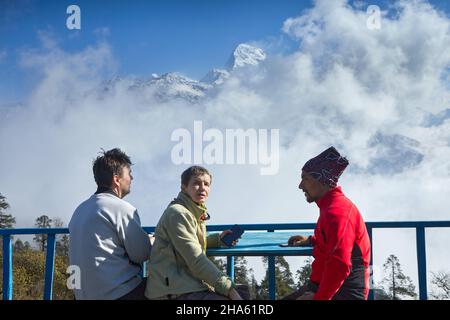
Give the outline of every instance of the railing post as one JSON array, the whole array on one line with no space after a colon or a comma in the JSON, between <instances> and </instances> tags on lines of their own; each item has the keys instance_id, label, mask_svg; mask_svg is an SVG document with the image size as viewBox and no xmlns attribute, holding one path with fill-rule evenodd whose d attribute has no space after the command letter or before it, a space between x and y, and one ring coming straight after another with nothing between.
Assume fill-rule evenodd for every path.
<instances>
[{"instance_id":1,"label":"railing post","mask_svg":"<svg viewBox=\"0 0 450 320\"><path fill-rule=\"evenodd\" d=\"M374 293L375 287L374 289L373 274L373 236L372 229L371 227L367 227L368 237L369 235L371 249L370 250L370 266L369 264L370 272L369 289L369 293L368 300L374 300Z\"/></svg>"},{"instance_id":2,"label":"railing post","mask_svg":"<svg viewBox=\"0 0 450 320\"><path fill-rule=\"evenodd\" d=\"M227 259L227 273L231 280L232 281L234 282L234 256L228 256Z\"/></svg>"},{"instance_id":3,"label":"railing post","mask_svg":"<svg viewBox=\"0 0 450 320\"><path fill-rule=\"evenodd\" d=\"M53 279L54 273L54 269L55 247L55 234L50 234L48 235L47 244L46 260L45 275L44 300L52 300Z\"/></svg>"},{"instance_id":4,"label":"railing post","mask_svg":"<svg viewBox=\"0 0 450 320\"><path fill-rule=\"evenodd\" d=\"M141 278L143 278L147 277L147 262L149 261L144 261L141 265L141 269L140 274Z\"/></svg>"},{"instance_id":5,"label":"railing post","mask_svg":"<svg viewBox=\"0 0 450 320\"><path fill-rule=\"evenodd\" d=\"M276 286L275 267L275 256L269 256L268 259L269 286L269 299L271 300L275 300L276 298Z\"/></svg>"},{"instance_id":6,"label":"railing post","mask_svg":"<svg viewBox=\"0 0 450 320\"><path fill-rule=\"evenodd\" d=\"M12 266L12 246L11 235L5 233L3 236L3 300L12 300L13 277Z\"/></svg>"},{"instance_id":7,"label":"railing post","mask_svg":"<svg viewBox=\"0 0 450 320\"><path fill-rule=\"evenodd\" d=\"M419 300L427 300L427 278L426 271L426 255L425 232L425 227L416 227L416 245L417 249L418 267L419 289Z\"/></svg>"},{"instance_id":8,"label":"railing post","mask_svg":"<svg viewBox=\"0 0 450 320\"><path fill-rule=\"evenodd\" d=\"M269 294L269 299L271 300L275 300L276 298L276 283L275 264L275 256L269 256L268 259L268 272L269 280L268 278ZM268 230L268 232L274 232L274 230Z\"/></svg>"}]
</instances>

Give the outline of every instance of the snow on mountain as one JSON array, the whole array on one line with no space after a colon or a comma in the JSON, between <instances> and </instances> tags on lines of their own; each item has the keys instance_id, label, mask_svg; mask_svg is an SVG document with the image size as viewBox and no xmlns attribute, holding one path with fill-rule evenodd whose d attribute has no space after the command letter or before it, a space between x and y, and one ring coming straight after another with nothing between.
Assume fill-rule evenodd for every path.
<instances>
[{"instance_id":1,"label":"snow on mountain","mask_svg":"<svg viewBox=\"0 0 450 320\"><path fill-rule=\"evenodd\" d=\"M226 65L226 70L220 69L215 68L208 72L207 75L200 81L202 82L210 84L214 86L223 84L233 71L239 68L250 66L256 66L262 61L266 60L266 55L262 49L246 44L239 44L235 49L231 55Z\"/></svg>"},{"instance_id":2,"label":"snow on mountain","mask_svg":"<svg viewBox=\"0 0 450 320\"><path fill-rule=\"evenodd\" d=\"M194 80L181 74L176 72L172 72L161 75L152 74L150 78L128 78L116 77L105 82L101 85L100 90L95 91L101 96L114 93L118 90L127 90L139 92L146 96L150 95L161 101L168 101L171 99L182 99L193 104L206 96L209 90L224 83L236 69L248 66L255 66L265 59L266 55L261 49L245 44L239 44L233 52L227 64L227 70L214 68L205 75L200 81Z\"/></svg>"},{"instance_id":3,"label":"snow on mountain","mask_svg":"<svg viewBox=\"0 0 450 320\"><path fill-rule=\"evenodd\" d=\"M171 72L161 75L154 74L149 78L128 78L116 77L105 82L101 86L101 90L96 92L102 96L112 94L118 90L126 90L132 92L136 92L145 96L149 93L158 100L162 102L168 101L171 99L182 99L192 103L205 96L207 90L211 88L211 85L194 80L178 73Z\"/></svg>"},{"instance_id":4,"label":"snow on mountain","mask_svg":"<svg viewBox=\"0 0 450 320\"><path fill-rule=\"evenodd\" d=\"M251 65L255 66L266 59L266 55L262 49L246 44L239 44L234 51L231 56L227 64L227 69L231 71L238 68Z\"/></svg>"},{"instance_id":5,"label":"snow on mountain","mask_svg":"<svg viewBox=\"0 0 450 320\"><path fill-rule=\"evenodd\" d=\"M207 73L204 78L201 79L201 82L213 85L219 85L225 82L226 80L230 75L230 74L227 70L219 69L213 69Z\"/></svg>"},{"instance_id":6,"label":"snow on mountain","mask_svg":"<svg viewBox=\"0 0 450 320\"><path fill-rule=\"evenodd\" d=\"M126 78L117 76L113 78L102 83L100 92L97 92L101 95L108 94L110 94L116 91L119 86L128 89L136 82L141 80L134 78Z\"/></svg>"},{"instance_id":7,"label":"snow on mountain","mask_svg":"<svg viewBox=\"0 0 450 320\"><path fill-rule=\"evenodd\" d=\"M161 100L165 101L174 98L180 98L192 102L194 102L205 96L206 92L211 86L205 83L194 80L175 72L167 73L160 76L153 74L151 79L145 81L137 82L129 88L132 90L140 90L146 87L152 87L155 91L155 96Z\"/></svg>"}]
</instances>

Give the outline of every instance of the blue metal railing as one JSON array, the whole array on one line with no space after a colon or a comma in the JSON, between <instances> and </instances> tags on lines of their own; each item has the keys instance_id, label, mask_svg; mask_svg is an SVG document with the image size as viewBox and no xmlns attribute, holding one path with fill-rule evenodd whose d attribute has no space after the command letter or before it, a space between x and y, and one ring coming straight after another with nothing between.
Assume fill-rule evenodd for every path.
<instances>
[{"instance_id":1,"label":"blue metal railing","mask_svg":"<svg viewBox=\"0 0 450 320\"><path fill-rule=\"evenodd\" d=\"M13 295L12 250L12 235L27 235L48 234L47 245L45 273L44 300L51 300L52 296L54 269L55 249L55 240L57 234L69 234L68 228L30 228L28 229L0 229L0 235L3 239L3 300L12 300ZM416 243L419 283L419 299L423 300L427 300L426 247L425 228L450 228L450 221L411 221L409 222L370 222L366 223L369 235L372 243L372 233L373 229L398 228L414 228L416 231ZM274 232L276 230L310 230L315 228L315 224L311 223L299 223L297 224L256 224L240 225L244 230L248 230ZM271 256L268 260L269 282L269 299L276 299L275 288L275 257ZM231 278L234 278L234 257L227 257L227 271ZM208 227L208 231L221 231L231 228L233 225L212 225ZM156 227L144 227L145 232L153 232ZM372 289L368 299L373 299L373 293ZM371 264L373 263L373 259L371 259Z\"/></svg>"},{"instance_id":2,"label":"blue metal railing","mask_svg":"<svg viewBox=\"0 0 450 320\"><path fill-rule=\"evenodd\" d=\"M298 224L244 224L240 225L244 230L249 231L262 231L273 232L276 230L280 231L283 230L309 230L314 229L316 224L312 223L302 223ZM268 256L268 278L269 300L276 300L276 289L275 256L271 255L272 256ZM230 278L234 280L234 256L227 256L227 272ZM234 225L212 225L208 227L208 231L222 231L227 229L231 229Z\"/></svg>"}]
</instances>

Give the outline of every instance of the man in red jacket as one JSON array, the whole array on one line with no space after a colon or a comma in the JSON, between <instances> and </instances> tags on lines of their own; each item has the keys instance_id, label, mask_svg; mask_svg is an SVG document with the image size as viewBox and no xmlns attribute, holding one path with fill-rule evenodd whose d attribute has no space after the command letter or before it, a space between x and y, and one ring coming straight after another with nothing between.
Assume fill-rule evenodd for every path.
<instances>
[{"instance_id":1,"label":"man in red jacket","mask_svg":"<svg viewBox=\"0 0 450 320\"><path fill-rule=\"evenodd\" d=\"M366 300L369 292L370 262L370 242L365 223L358 209L344 194L340 186L337 186L338 179L349 163L347 159L341 156L335 147L331 147L309 161L302 167L301 181L299 187L305 194L308 203L316 202L320 210L320 215L313 236L294 236L289 239L290 244L296 246L314 246L313 255L315 259L312 265L312 270L309 283L301 289L286 297L284 299L315 300Z\"/></svg>"}]
</instances>

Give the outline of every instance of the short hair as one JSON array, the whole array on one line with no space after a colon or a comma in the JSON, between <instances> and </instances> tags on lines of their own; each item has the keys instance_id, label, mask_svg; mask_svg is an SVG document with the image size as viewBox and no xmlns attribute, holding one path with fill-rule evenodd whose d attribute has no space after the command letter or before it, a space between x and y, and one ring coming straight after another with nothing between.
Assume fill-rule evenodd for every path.
<instances>
[{"instance_id":1,"label":"short hair","mask_svg":"<svg viewBox=\"0 0 450 320\"><path fill-rule=\"evenodd\" d=\"M212 180L212 176L206 168L199 166L191 166L182 173L181 178L181 184L186 186L188 185L191 178L205 174L209 175L211 180Z\"/></svg>"},{"instance_id":2,"label":"short hair","mask_svg":"<svg viewBox=\"0 0 450 320\"><path fill-rule=\"evenodd\" d=\"M99 156L93 161L93 172L95 181L98 186L107 187L111 187L113 175L117 175L121 176L123 171L123 167L130 167L132 163L128 155L127 155L122 151L118 148L115 148L105 152L103 149Z\"/></svg>"}]
</instances>

